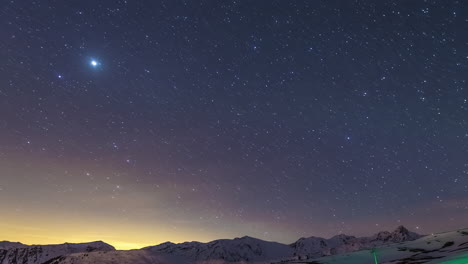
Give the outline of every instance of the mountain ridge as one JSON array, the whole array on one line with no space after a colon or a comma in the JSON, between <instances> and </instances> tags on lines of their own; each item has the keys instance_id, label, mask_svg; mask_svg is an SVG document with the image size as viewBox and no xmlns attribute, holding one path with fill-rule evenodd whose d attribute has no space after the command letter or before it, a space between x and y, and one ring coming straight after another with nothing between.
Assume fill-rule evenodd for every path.
<instances>
[{"instance_id":1,"label":"mountain ridge","mask_svg":"<svg viewBox=\"0 0 468 264\"><path fill-rule=\"evenodd\" d=\"M365 237L357 237L344 234L336 235L328 239L317 237L302 238L292 244L295 248L294 257L301 259L311 259L331 255L341 254L354 251L376 247L386 244L415 240L424 236L413 232L411 232L403 226L398 226L393 232L381 231L371 236Z\"/></svg>"},{"instance_id":2,"label":"mountain ridge","mask_svg":"<svg viewBox=\"0 0 468 264\"><path fill-rule=\"evenodd\" d=\"M310 259L350 252L379 246L391 243L414 240L423 236L418 234L411 232L403 226L398 226L393 232L383 231L367 237L357 237L344 234L335 235L327 239L313 236L301 238L290 244L268 241L248 236L237 237L232 239L219 239L208 242L200 242L196 241L179 243L166 242L156 245L128 251L117 251L110 245L102 241L97 241L86 243L67 243L55 245L25 245L18 242L10 242L6 241L0 242L0 264L11 264L15 263L30 264L45 264L92 263L93 260L103 264L107 258L122 261L127 260L131 263L137 263L143 261L147 263L203 263L209 264L214 263L264 263L270 261L290 259ZM2 250L2 245L11 248Z\"/></svg>"},{"instance_id":3,"label":"mountain ridge","mask_svg":"<svg viewBox=\"0 0 468 264\"><path fill-rule=\"evenodd\" d=\"M103 251L115 251L114 247L101 241L96 241L85 243L68 243L45 245L28 245L17 242L2 241L0 244L0 264L12 264L16 263L27 264L41 264L46 262L53 258L65 255L76 253Z\"/></svg>"}]
</instances>

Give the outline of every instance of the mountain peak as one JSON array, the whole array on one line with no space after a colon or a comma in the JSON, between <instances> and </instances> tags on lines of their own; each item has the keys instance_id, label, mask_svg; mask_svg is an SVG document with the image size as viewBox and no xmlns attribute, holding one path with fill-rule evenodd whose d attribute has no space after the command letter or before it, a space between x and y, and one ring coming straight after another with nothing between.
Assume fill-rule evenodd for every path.
<instances>
[{"instance_id":1,"label":"mountain peak","mask_svg":"<svg viewBox=\"0 0 468 264\"><path fill-rule=\"evenodd\" d=\"M0 249L8 249L22 247L26 247L28 246L19 242L2 241L0 241Z\"/></svg>"},{"instance_id":2,"label":"mountain peak","mask_svg":"<svg viewBox=\"0 0 468 264\"><path fill-rule=\"evenodd\" d=\"M354 238L356 237L344 234L339 234L337 235L336 235L330 238L331 239L345 239Z\"/></svg>"},{"instance_id":3,"label":"mountain peak","mask_svg":"<svg viewBox=\"0 0 468 264\"><path fill-rule=\"evenodd\" d=\"M242 236L244 237L236 238L234 239L236 240L256 240L258 239L248 236Z\"/></svg>"},{"instance_id":4,"label":"mountain peak","mask_svg":"<svg viewBox=\"0 0 468 264\"><path fill-rule=\"evenodd\" d=\"M402 225L398 226L394 231L394 233L409 233L409 230L405 227Z\"/></svg>"},{"instance_id":5,"label":"mountain peak","mask_svg":"<svg viewBox=\"0 0 468 264\"><path fill-rule=\"evenodd\" d=\"M422 237L422 235L409 231L407 228L401 225L402 226L399 226L392 232L388 234L387 239L392 242L400 242L410 240L415 240L421 237Z\"/></svg>"},{"instance_id":6,"label":"mountain peak","mask_svg":"<svg viewBox=\"0 0 468 264\"><path fill-rule=\"evenodd\" d=\"M97 241L85 243L69 243L45 245L27 245L16 242L1 241L0 244L0 252L2 252L0 259L0 263L22 263L33 264L46 263L50 260L61 256L78 253L86 253L102 251L115 251L114 247L102 241Z\"/></svg>"}]
</instances>

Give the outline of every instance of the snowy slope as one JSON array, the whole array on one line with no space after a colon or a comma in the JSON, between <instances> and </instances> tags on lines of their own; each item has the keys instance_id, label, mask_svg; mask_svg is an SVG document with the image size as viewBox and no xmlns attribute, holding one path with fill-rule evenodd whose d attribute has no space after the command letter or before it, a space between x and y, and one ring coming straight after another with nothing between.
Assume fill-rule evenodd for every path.
<instances>
[{"instance_id":1,"label":"snowy slope","mask_svg":"<svg viewBox=\"0 0 468 264\"><path fill-rule=\"evenodd\" d=\"M3 241L1 244L5 249L0 249L0 264L11 264L15 263L28 264L41 264L51 259L59 256L82 252L106 251L115 250L112 246L100 241L76 244L68 243L56 245L33 245L29 246L27 245Z\"/></svg>"},{"instance_id":2,"label":"snowy slope","mask_svg":"<svg viewBox=\"0 0 468 264\"><path fill-rule=\"evenodd\" d=\"M227 239L217 240L207 243L189 242L178 244L167 243L153 247L145 248L155 253L159 253L170 254L178 256L182 256L192 261L223 260L227 262L238 262L243 261L258 262L270 260L281 259L285 256L291 256L294 250L289 246L278 243L265 241L245 236L247 237L237 238L231 240Z\"/></svg>"},{"instance_id":3,"label":"snowy slope","mask_svg":"<svg viewBox=\"0 0 468 264\"><path fill-rule=\"evenodd\" d=\"M402 242L380 246L376 249L378 260L380 264L463 264L468 263L468 229L454 231L426 236L417 240L408 242ZM374 264L374 259L369 249L340 255L324 257L310 260L282 262L287 264L299 263L322 264Z\"/></svg>"},{"instance_id":4,"label":"snowy slope","mask_svg":"<svg viewBox=\"0 0 468 264\"><path fill-rule=\"evenodd\" d=\"M317 237L303 238L300 239L290 246L295 248L294 257L302 260L307 259L311 259L325 256L341 254L354 251L376 247L391 243L414 240L422 237L421 235L411 232L401 225L397 229L392 232L384 231L376 234L370 237L358 237L343 235L338 235L329 239L325 239Z\"/></svg>"},{"instance_id":5,"label":"snowy slope","mask_svg":"<svg viewBox=\"0 0 468 264\"><path fill-rule=\"evenodd\" d=\"M114 263L125 264L161 263L170 264L210 264L233 263L269 263L273 260L280 260L293 254L294 249L287 245L274 242L270 242L248 237L241 238L216 240L208 243L192 242L188 242L177 244L168 242L159 245L138 250L107 252L96 252L88 254L74 254L53 260L48 264L89 264L93 263L108 264Z\"/></svg>"},{"instance_id":6,"label":"snowy slope","mask_svg":"<svg viewBox=\"0 0 468 264\"><path fill-rule=\"evenodd\" d=\"M352 236L340 235L327 239L313 237L300 239L291 245L287 245L274 242L270 242L248 237L236 238L231 240L227 239L217 240L208 243L188 242L177 244L168 242L158 245L137 250L73 254L57 258L47 264L111 264L115 263L122 264L162 263L167 264L212 264L235 263L270 263L284 260L312 258L349 252L384 244L417 238L421 236L410 232L402 226L391 232L382 232L370 237L357 238Z\"/></svg>"},{"instance_id":7,"label":"snowy slope","mask_svg":"<svg viewBox=\"0 0 468 264\"><path fill-rule=\"evenodd\" d=\"M17 242L4 241L0 241L0 250L3 249L11 249L15 248L28 247L27 245Z\"/></svg>"}]
</instances>

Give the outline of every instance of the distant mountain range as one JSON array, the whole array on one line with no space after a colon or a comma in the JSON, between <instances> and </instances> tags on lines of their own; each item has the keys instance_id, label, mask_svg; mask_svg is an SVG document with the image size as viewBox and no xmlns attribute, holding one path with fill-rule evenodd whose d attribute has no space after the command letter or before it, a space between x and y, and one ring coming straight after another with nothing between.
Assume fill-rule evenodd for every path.
<instances>
[{"instance_id":1,"label":"distant mountain range","mask_svg":"<svg viewBox=\"0 0 468 264\"><path fill-rule=\"evenodd\" d=\"M385 248L392 244L401 245L406 242L415 240L424 236L409 231L405 227L401 226L391 232L384 231L369 237L357 237L345 235L338 235L328 239L316 237L301 238L290 245L266 241L246 236L241 238L216 240L208 243L194 242L188 242L176 244L169 242L136 250L118 251L111 246L101 241L81 244L39 245L30 246L6 241L0 243L0 264L118 264L201 264L252 263L323 263L321 262L311 262L312 259L316 260L327 256L348 254L352 252L374 248Z\"/></svg>"},{"instance_id":2,"label":"distant mountain range","mask_svg":"<svg viewBox=\"0 0 468 264\"><path fill-rule=\"evenodd\" d=\"M111 251L116 249L114 247L101 241L86 243L82 243L76 244L68 243L57 245L31 245L31 246L16 242L2 241L0 243L0 264L41 264L59 256L70 255L68 254L101 251Z\"/></svg>"},{"instance_id":3,"label":"distant mountain range","mask_svg":"<svg viewBox=\"0 0 468 264\"><path fill-rule=\"evenodd\" d=\"M411 232L403 226L399 226L394 232L383 231L369 237L357 237L341 234L328 239L317 237L302 238L291 245L295 250L293 255L299 259L311 259L331 255L341 254L349 252L377 247L387 244L415 240L423 236L416 233Z\"/></svg>"}]
</instances>

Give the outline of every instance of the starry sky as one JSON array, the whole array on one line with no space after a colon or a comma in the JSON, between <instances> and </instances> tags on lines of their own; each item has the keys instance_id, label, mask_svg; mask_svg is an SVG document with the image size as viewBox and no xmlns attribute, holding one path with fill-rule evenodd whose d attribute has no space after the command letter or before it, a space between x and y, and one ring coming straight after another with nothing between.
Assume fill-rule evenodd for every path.
<instances>
[{"instance_id":1,"label":"starry sky","mask_svg":"<svg viewBox=\"0 0 468 264\"><path fill-rule=\"evenodd\" d=\"M365 235L403 225L422 234L466 227L468 216L468 2L447 0L382 1L216 0L82 0L62 1L2 0L0 8L0 211L0 239L33 243L54 243L104 240L122 249L143 247L163 242L204 241L248 235L263 239L290 243L302 236Z\"/></svg>"}]
</instances>

